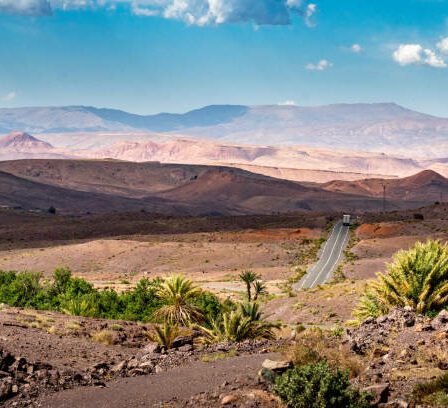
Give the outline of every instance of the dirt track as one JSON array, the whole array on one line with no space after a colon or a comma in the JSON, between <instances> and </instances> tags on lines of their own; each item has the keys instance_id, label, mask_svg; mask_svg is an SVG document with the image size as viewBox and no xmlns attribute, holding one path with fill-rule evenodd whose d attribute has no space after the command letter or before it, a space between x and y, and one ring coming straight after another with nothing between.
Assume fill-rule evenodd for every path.
<instances>
[{"instance_id":1,"label":"dirt track","mask_svg":"<svg viewBox=\"0 0 448 408\"><path fill-rule=\"evenodd\" d=\"M267 358L275 358L276 354L256 354L225 359L214 362L195 362L188 366L177 368L151 376L121 379L108 384L106 388L79 388L58 393L45 398L39 401L42 407L51 408L115 408L144 406L149 407L162 406L162 402L178 402L182 405L182 401L188 400L194 395L212 390L221 385L225 381L236 385L242 383L253 382L262 363Z\"/></svg>"}]
</instances>

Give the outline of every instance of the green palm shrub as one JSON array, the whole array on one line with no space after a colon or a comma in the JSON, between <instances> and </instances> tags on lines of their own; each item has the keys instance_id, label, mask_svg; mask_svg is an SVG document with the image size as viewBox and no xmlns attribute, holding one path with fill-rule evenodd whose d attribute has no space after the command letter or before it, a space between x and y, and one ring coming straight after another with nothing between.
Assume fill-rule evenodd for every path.
<instances>
[{"instance_id":1,"label":"green palm shrub","mask_svg":"<svg viewBox=\"0 0 448 408\"><path fill-rule=\"evenodd\" d=\"M439 241L429 240L425 243L418 242L412 249L399 251L394 255L392 263L387 265L387 273L377 273L377 279L368 285L358 307L354 313L360 320L370 316L376 317L386 313L391 308L397 306L409 306L418 313L425 314L435 313L448 306L448 247Z\"/></svg>"},{"instance_id":2,"label":"green palm shrub","mask_svg":"<svg viewBox=\"0 0 448 408\"><path fill-rule=\"evenodd\" d=\"M196 326L202 333L205 342L210 343L225 341L240 342L249 339L259 339L257 338L275 339L274 329L280 326L275 323L267 322L263 317L256 303L246 303L241 305L235 310L224 312L219 319L214 320L210 322L210 327L202 326Z\"/></svg>"},{"instance_id":3,"label":"green palm shrub","mask_svg":"<svg viewBox=\"0 0 448 408\"><path fill-rule=\"evenodd\" d=\"M254 295L254 301L257 301L259 296L268 294L266 285L263 281L259 280L257 280L253 283Z\"/></svg>"},{"instance_id":4,"label":"green palm shrub","mask_svg":"<svg viewBox=\"0 0 448 408\"><path fill-rule=\"evenodd\" d=\"M155 326L152 332L148 332L147 335L150 340L156 342L167 349L171 349L174 341L179 334L179 329L177 325L169 323L170 322L166 322L162 325Z\"/></svg>"},{"instance_id":5,"label":"green palm shrub","mask_svg":"<svg viewBox=\"0 0 448 408\"><path fill-rule=\"evenodd\" d=\"M195 305L195 301L200 295L202 291L199 287L195 286L192 281L180 275L176 275L164 280L156 292L157 296L161 301L163 305L155 311L154 316L170 323L174 323L187 326L194 322L198 322L203 320L203 314L199 307Z\"/></svg>"},{"instance_id":6,"label":"green palm shrub","mask_svg":"<svg viewBox=\"0 0 448 408\"><path fill-rule=\"evenodd\" d=\"M371 398L368 394L359 392L350 385L348 372L332 369L325 361L317 363L294 368L287 371L278 377L274 386L274 390L288 407L293 408L366 408L371 406L370 402Z\"/></svg>"}]
</instances>

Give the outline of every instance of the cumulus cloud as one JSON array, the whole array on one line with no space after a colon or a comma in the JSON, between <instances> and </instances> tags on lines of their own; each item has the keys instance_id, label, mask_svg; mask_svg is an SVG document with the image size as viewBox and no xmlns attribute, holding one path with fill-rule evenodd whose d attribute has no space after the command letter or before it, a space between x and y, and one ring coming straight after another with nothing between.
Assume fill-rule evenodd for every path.
<instances>
[{"instance_id":1,"label":"cumulus cloud","mask_svg":"<svg viewBox=\"0 0 448 408\"><path fill-rule=\"evenodd\" d=\"M362 46L359 44L356 43L354 44L350 47L350 51L354 53L361 53L363 50Z\"/></svg>"},{"instance_id":2,"label":"cumulus cloud","mask_svg":"<svg viewBox=\"0 0 448 408\"><path fill-rule=\"evenodd\" d=\"M433 50L425 48L419 44L402 44L393 52L393 58L398 64L402 66L413 65L426 65L435 68L446 68L447 65L443 58L435 53Z\"/></svg>"},{"instance_id":3,"label":"cumulus cloud","mask_svg":"<svg viewBox=\"0 0 448 408\"><path fill-rule=\"evenodd\" d=\"M203 26L230 23L250 22L257 25L289 25L294 15L301 16L308 26L314 25L312 18L317 10L317 5L307 0L0 0L0 12L15 14L38 15L49 15L52 10L59 9L65 10L70 9L97 8L106 7L110 9L121 5L129 8L132 13L139 16L149 16L160 15L168 19L174 19L184 21L189 24Z\"/></svg>"},{"instance_id":4,"label":"cumulus cloud","mask_svg":"<svg viewBox=\"0 0 448 408\"><path fill-rule=\"evenodd\" d=\"M441 40L437 45L438 50L442 53L444 54L448 54L448 37L442 39Z\"/></svg>"},{"instance_id":5,"label":"cumulus cloud","mask_svg":"<svg viewBox=\"0 0 448 408\"><path fill-rule=\"evenodd\" d=\"M6 102L14 100L17 96L17 93L15 91L11 91L2 97L2 100Z\"/></svg>"},{"instance_id":6,"label":"cumulus cloud","mask_svg":"<svg viewBox=\"0 0 448 408\"><path fill-rule=\"evenodd\" d=\"M297 102L293 100L286 100L282 102L279 102L278 105L280 106L298 106Z\"/></svg>"},{"instance_id":7,"label":"cumulus cloud","mask_svg":"<svg viewBox=\"0 0 448 408\"><path fill-rule=\"evenodd\" d=\"M307 70L314 71L321 71L325 70L329 68L333 65L332 63L325 59L321 59L318 63L315 64L311 63L306 65L305 67Z\"/></svg>"},{"instance_id":8,"label":"cumulus cloud","mask_svg":"<svg viewBox=\"0 0 448 408\"><path fill-rule=\"evenodd\" d=\"M0 0L0 13L16 14L23 15L31 15L36 16L51 15L52 10L51 6L48 0Z\"/></svg>"}]
</instances>

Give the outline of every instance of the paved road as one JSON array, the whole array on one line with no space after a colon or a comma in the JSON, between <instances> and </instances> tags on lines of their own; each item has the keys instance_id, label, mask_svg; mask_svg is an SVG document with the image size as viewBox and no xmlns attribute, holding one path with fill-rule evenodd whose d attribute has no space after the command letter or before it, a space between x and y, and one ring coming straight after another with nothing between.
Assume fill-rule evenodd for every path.
<instances>
[{"instance_id":1,"label":"paved road","mask_svg":"<svg viewBox=\"0 0 448 408\"><path fill-rule=\"evenodd\" d=\"M336 223L329 238L320 252L319 258L318 262L309 269L304 277L297 283L292 288L297 291L302 289L313 288L328 281L332 276L343 256L344 249L345 249L349 240L349 226L343 226L342 221Z\"/></svg>"}]
</instances>

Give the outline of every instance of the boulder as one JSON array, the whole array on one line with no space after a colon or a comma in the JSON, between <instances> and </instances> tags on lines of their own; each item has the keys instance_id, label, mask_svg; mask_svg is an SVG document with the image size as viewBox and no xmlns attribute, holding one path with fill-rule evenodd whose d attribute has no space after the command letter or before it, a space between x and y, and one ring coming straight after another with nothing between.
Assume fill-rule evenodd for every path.
<instances>
[{"instance_id":1,"label":"boulder","mask_svg":"<svg viewBox=\"0 0 448 408\"><path fill-rule=\"evenodd\" d=\"M237 399L236 395L230 394L222 397L221 401L221 405L228 405L236 401Z\"/></svg>"},{"instance_id":2,"label":"boulder","mask_svg":"<svg viewBox=\"0 0 448 408\"><path fill-rule=\"evenodd\" d=\"M432 320L431 325L435 330L440 330L445 328L448 329L448 310L443 310Z\"/></svg>"},{"instance_id":3,"label":"boulder","mask_svg":"<svg viewBox=\"0 0 448 408\"><path fill-rule=\"evenodd\" d=\"M279 374L283 372L292 367L292 362L288 360L274 361L275 360L266 359L262 364L262 368L272 371L277 374Z\"/></svg>"},{"instance_id":4,"label":"boulder","mask_svg":"<svg viewBox=\"0 0 448 408\"><path fill-rule=\"evenodd\" d=\"M174 339L172 346L174 348L178 348L187 345L193 345L194 338L193 335L190 335L186 336L179 336Z\"/></svg>"},{"instance_id":5,"label":"boulder","mask_svg":"<svg viewBox=\"0 0 448 408\"><path fill-rule=\"evenodd\" d=\"M189 352L193 351L193 346L191 344L187 344L183 346L182 346L177 349L180 352Z\"/></svg>"},{"instance_id":6,"label":"boulder","mask_svg":"<svg viewBox=\"0 0 448 408\"><path fill-rule=\"evenodd\" d=\"M390 387L389 383L379 383L381 384L377 384L364 388L363 391L371 393L374 397L373 404L375 406L380 403L384 403L387 402L389 395L390 391Z\"/></svg>"}]
</instances>

